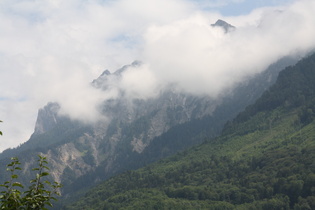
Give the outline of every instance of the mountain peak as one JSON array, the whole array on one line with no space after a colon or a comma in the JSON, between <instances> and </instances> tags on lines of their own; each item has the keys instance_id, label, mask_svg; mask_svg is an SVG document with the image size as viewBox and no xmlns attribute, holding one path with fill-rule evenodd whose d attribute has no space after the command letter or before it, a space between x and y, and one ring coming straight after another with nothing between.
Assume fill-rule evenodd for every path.
<instances>
[{"instance_id":1,"label":"mountain peak","mask_svg":"<svg viewBox=\"0 0 315 210\"><path fill-rule=\"evenodd\" d=\"M111 74L109 70L106 69L100 76L100 77L110 75Z\"/></svg>"},{"instance_id":2,"label":"mountain peak","mask_svg":"<svg viewBox=\"0 0 315 210\"><path fill-rule=\"evenodd\" d=\"M224 21L225 20L218 19L215 24L211 24L212 27L222 27L224 29L225 33L229 32L235 29L236 27Z\"/></svg>"},{"instance_id":3,"label":"mountain peak","mask_svg":"<svg viewBox=\"0 0 315 210\"><path fill-rule=\"evenodd\" d=\"M128 68L133 67L138 67L142 65L142 62L138 60L133 61L131 64L129 64L124 66L114 72L115 75L120 75L128 69Z\"/></svg>"}]
</instances>

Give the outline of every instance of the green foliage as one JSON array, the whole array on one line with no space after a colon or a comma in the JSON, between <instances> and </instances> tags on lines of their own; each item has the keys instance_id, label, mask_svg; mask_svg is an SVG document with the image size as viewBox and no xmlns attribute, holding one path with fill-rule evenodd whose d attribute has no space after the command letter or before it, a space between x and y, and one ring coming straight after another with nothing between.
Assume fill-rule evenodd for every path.
<instances>
[{"instance_id":1,"label":"green foliage","mask_svg":"<svg viewBox=\"0 0 315 210\"><path fill-rule=\"evenodd\" d=\"M59 183L55 182L52 183L45 179L49 174L49 169L47 166L48 162L46 161L46 157L39 156L38 163L38 167L33 169L36 173L35 179L30 180L30 184L29 189L24 192L20 192L24 187L21 183L17 181L18 177L17 171L23 170L19 167L20 163L17 157L11 158L12 162L7 165L7 169L10 173L10 180L3 183L0 187L6 188L0 192L0 209L12 210L23 209L46 209L45 205L46 206L52 206L52 201L56 200L55 195L59 195L58 189L62 186Z\"/></svg>"},{"instance_id":2,"label":"green foliage","mask_svg":"<svg viewBox=\"0 0 315 210\"><path fill-rule=\"evenodd\" d=\"M241 112L234 120L235 123L244 122L253 116L260 112L270 111L277 108L281 106L287 109L287 110L291 110L302 106L306 106L310 105L315 96L315 72L314 74L315 66L315 54L313 54L299 62L294 66L288 67L280 73L276 83L259 98L254 104L247 107L245 111Z\"/></svg>"},{"instance_id":3,"label":"green foliage","mask_svg":"<svg viewBox=\"0 0 315 210\"><path fill-rule=\"evenodd\" d=\"M298 114L292 114L274 121L272 132L268 127L264 130L239 136L220 137L214 141L210 141L183 153L136 171L131 171L115 177L90 191L79 201L66 209L182 209L294 209L300 209L304 206L314 206L313 199L315 195L315 169L314 165L315 155L315 124L311 123L303 127L301 131L294 127L294 121Z\"/></svg>"},{"instance_id":4,"label":"green foliage","mask_svg":"<svg viewBox=\"0 0 315 210\"><path fill-rule=\"evenodd\" d=\"M1 192L0 198L1 204L0 208L3 209L18 209L21 205L21 192L17 189L15 188L23 188L23 187L20 183L15 181L18 177L18 175L14 173L17 170L21 170L21 168L17 166L21 164L20 163L17 158L12 158L12 162L11 163L7 165L7 171L9 171L11 176L9 181L4 182L4 184L0 186L6 188L6 190Z\"/></svg>"}]
</instances>

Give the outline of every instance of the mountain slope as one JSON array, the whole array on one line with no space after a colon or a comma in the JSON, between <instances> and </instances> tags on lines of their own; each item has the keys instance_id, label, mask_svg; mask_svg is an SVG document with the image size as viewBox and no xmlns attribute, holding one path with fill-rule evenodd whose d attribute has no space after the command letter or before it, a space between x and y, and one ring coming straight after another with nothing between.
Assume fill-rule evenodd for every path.
<instances>
[{"instance_id":1,"label":"mountain slope","mask_svg":"<svg viewBox=\"0 0 315 210\"><path fill-rule=\"evenodd\" d=\"M315 209L315 90L315 53L292 67L287 68L280 74L276 83L254 104L241 113L231 122L226 125L223 135L213 140L209 140L201 145L136 171L130 171L109 180L91 190L78 202L64 209L194 209L198 208L207 209Z\"/></svg>"}]
</instances>

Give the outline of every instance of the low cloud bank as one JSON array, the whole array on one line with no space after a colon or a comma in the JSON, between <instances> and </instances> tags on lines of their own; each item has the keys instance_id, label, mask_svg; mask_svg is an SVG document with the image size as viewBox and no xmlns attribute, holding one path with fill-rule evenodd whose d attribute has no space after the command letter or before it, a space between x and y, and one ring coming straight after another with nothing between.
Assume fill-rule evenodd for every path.
<instances>
[{"instance_id":1,"label":"low cloud bank","mask_svg":"<svg viewBox=\"0 0 315 210\"><path fill-rule=\"evenodd\" d=\"M256 20L256 22L249 24L241 25L237 18L227 18L231 24L236 26L236 30L226 33L219 27L209 27L209 19L207 15L201 14L195 15L186 19L174 22L166 25L150 27L145 35L145 61L149 62L152 71L155 75L158 81L164 84L172 83L177 85L179 89L189 93L205 95L216 97L243 80L265 70L268 66L284 56L302 56L314 49L315 45L315 28L313 27L315 23L315 16L312 15L315 8L315 2L307 1L300 1L285 8L270 8L258 12L261 14L253 13L246 17L251 20Z\"/></svg>"},{"instance_id":2,"label":"low cloud bank","mask_svg":"<svg viewBox=\"0 0 315 210\"><path fill-rule=\"evenodd\" d=\"M0 143L0 150L14 146L26 140L32 132L38 109L50 101L58 102L62 106L61 113L82 121L91 122L100 119L99 106L104 100L117 98L119 90L124 90L127 97L144 99L154 97L166 87L171 86L179 91L204 96L217 97L232 88L237 84L262 71L283 56L303 56L315 48L315 15L315 2L311 0L300 0L284 7L264 8L258 9L247 15L231 17L224 17L218 13L207 12L192 1L178 0L136 0L131 2L127 0L109 1L36 1L19 1L3 0L0 12L0 27L5 29L0 32L0 61L1 93L0 97L1 128L4 134ZM125 71L114 89L106 92L93 88L89 83L98 76L107 67L113 72L120 67L135 60L141 60L143 65ZM236 30L226 33L221 28L210 26L219 18L224 20L235 26Z\"/></svg>"}]
</instances>

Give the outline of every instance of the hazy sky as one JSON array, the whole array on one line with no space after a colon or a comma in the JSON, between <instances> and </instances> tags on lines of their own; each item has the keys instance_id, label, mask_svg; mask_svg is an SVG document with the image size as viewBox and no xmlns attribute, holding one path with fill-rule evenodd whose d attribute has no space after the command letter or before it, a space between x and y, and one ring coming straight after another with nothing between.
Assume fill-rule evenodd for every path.
<instances>
[{"instance_id":1,"label":"hazy sky","mask_svg":"<svg viewBox=\"0 0 315 210\"><path fill-rule=\"evenodd\" d=\"M27 140L33 132L38 110L50 101L55 101L61 104L63 114L67 114L71 117L89 122L97 119L98 113L95 107L106 99L115 97L115 92L101 92L90 87L89 82L96 78L107 68L112 72L124 65L129 64L135 60L142 60L144 65L139 68L134 68L123 75L123 79L117 83L117 88L127 90L128 96L142 98L152 97L162 88L170 84L175 85L178 90L194 94L216 97L236 84L261 71L281 57L289 55L304 55L315 48L315 15L315 1L311 0L197 0L66 0L1 0L0 8L0 118L3 122L0 126L3 135L0 139L0 151L6 148L15 146ZM209 26L220 18L237 27L235 31L225 34L223 30Z\"/></svg>"}]
</instances>

